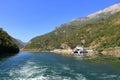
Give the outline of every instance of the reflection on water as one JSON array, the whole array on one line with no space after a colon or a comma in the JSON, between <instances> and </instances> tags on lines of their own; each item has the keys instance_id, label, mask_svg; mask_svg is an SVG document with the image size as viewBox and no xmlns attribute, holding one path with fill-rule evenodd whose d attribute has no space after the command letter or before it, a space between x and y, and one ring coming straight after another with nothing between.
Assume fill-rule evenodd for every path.
<instances>
[{"instance_id":1,"label":"reflection on water","mask_svg":"<svg viewBox=\"0 0 120 80\"><path fill-rule=\"evenodd\" d=\"M0 54L0 61L4 60L11 57L16 55L18 53L14 54L4 53L5 54Z\"/></svg>"},{"instance_id":2,"label":"reflection on water","mask_svg":"<svg viewBox=\"0 0 120 80\"><path fill-rule=\"evenodd\" d=\"M79 60L71 57L67 57L55 54L47 53L42 53L38 54L21 52L21 53L18 54L8 58L4 59L4 61L0 61L0 80L120 80L120 69L118 68L112 67L112 66L108 64L96 63L85 60Z\"/></svg>"}]
</instances>

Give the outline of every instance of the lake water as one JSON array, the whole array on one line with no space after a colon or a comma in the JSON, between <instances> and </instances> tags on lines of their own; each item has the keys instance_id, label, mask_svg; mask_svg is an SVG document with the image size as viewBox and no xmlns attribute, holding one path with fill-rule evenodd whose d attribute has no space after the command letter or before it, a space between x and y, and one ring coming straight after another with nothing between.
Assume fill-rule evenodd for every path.
<instances>
[{"instance_id":1,"label":"lake water","mask_svg":"<svg viewBox=\"0 0 120 80\"><path fill-rule=\"evenodd\" d=\"M51 53L37 53L23 52L19 52L21 53L5 58L2 57L0 60L0 80L120 80L120 67L114 66L109 64L105 64L101 62L97 63L93 62L89 60L76 59L76 58L71 57L67 57ZM116 63L119 64L120 64L120 63Z\"/></svg>"}]
</instances>

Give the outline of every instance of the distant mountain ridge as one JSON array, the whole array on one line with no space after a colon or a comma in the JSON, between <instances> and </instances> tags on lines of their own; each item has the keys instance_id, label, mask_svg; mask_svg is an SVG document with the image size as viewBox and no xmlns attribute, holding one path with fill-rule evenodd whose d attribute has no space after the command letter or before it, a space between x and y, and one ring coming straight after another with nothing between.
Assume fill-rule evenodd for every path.
<instances>
[{"instance_id":1,"label":"distant mountain ridge","mask_svg":"<svg viewBox=\"0 0 120 80\"><path fill-rule=\"evenodd\" d=\"M88 17L81 18L77 18L73 20L70 22L63 24L59 26L53 31L44 35L35 37L36 38L31 39L29 43L23 48L23 50L28 51L37 51L50 50L58 48L62 48L66 47L61 45L66 45L70 47L72 47L78 45L84 45L82 46L98 49L104 49L109 48L120 47L120 37L119 39L120 31L120 3L118 4L116 4L105 9L95 13L87 16Z\"/></svg>"},{"instance_id":2,"label":"distant mountain ridge","mask_svg":"<svg viewBox=\"0 0 120 80\"><path fill-rule=\"evenodd\" d=\"M105 10L101 10L95 13L89 15L85 17L80 18L76 18L69 22L64 24L65 25L69 25L74 24L75 25L87 23L90 23L94 21L106 18L120 11L120 3L116 4L115 4L109 7L104 9Z\"/></svg>"},{"instance_id":3,"label":"distant mountain ridge","mask_svg":"<svg viewBox=\"0 0 120 80\"><path fill-rule=\"evenodd\" d=\"M26 43L18 39L16 39L12 37L11 36L12 40L16 43L14 44L17 44L20 49L24 47L26 44Z\"/></svg>"},{"instance_id":4,"label":"distant mountain ridge","mask_svg":"<svg viewBox=\"0 0 120 80\"><path fill-rule=\"evenodd\" d=\"M108 14L112 15L115 14L115 13L120 11L120 3L119 3L117 4L116 4L104 9L105 10L101 10L95 13L89 15L86 17L92 18L101 17L103 17L99 15L103 14L107 16L108 16Z\"/></svg>"}]
</instances>

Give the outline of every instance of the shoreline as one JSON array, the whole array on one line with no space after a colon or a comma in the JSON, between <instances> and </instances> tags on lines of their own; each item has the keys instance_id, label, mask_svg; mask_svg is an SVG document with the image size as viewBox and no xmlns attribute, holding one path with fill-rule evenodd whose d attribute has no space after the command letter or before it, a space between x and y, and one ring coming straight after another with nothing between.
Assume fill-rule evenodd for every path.
<instances>
[{"instance_id":1,"label":"shoreline","mask_svg":"<svg viewBox=\"0 0 120 80\"><path fill-rule=\"evenodd\" d=\"M117 58L119 58L120 56L120 47L116 47L118 48L112 48L106 49L101 52L99 52L95 50L92 51L92 49L85 49L88 51L87 55L90 56L94 56L98 54L101 54L107 56L113 56ZM22 49L19 51L25 52L23 51L28 52L51 52L57 54L65 55L66 57L66 55L69 56L74 56L73 50L69 48L67 49L56 49L48 51L47 50L45 51L41 51L37 49Z\"/></svg>"}]
</instances>

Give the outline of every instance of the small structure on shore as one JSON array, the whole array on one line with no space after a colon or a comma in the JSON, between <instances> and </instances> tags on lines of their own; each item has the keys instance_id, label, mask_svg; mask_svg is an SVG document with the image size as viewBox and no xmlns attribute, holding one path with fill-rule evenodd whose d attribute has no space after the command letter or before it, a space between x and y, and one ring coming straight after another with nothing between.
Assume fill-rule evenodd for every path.
<instances>
[{"instance_id":1,"label":"small structure on shore","mask_svg":"<svg viewBox=\"0 0 120 80\"><path fill-rule=\"evenodd\" d=\"M87 52L85 48L81 46L76 46L73 51L75 57L80 57L84 56Z\"/></svg>"}]
</instances>

